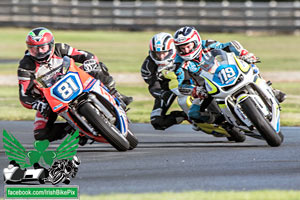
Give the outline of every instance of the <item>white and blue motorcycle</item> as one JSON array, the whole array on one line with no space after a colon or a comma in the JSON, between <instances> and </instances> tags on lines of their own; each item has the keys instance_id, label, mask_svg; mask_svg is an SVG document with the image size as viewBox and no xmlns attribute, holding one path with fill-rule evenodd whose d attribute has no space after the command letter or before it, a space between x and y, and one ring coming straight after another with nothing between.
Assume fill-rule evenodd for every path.
<instances>
[{"instance_id":1,"label":"white and blue motorcycle","mask_svg":"<svg viewBox=\"0 0 300 200\"><path fill-rule=\"evenodd\" d=\"M275 97L271 87L269 85L259 74L254 72L254 65L246 63L238 58L232 53L228 53L221 50L213 50L206 54L206 60L202 71L200 75L205 81L205 86L208 93L211 96L218 106L219 112L224 116L225 120L233 126L243 131L248 135L257 138L262 138L272 147L280 146L284 138L280 130L280 107L279 103Z\"/></svg>"}]
</instances>

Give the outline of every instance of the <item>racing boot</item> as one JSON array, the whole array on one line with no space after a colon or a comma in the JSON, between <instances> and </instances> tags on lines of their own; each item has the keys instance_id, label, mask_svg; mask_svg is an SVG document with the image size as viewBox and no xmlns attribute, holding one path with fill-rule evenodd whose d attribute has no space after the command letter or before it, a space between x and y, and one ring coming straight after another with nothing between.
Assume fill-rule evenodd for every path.
<instances>
[{"instance_id":1,"label":"racing boot","mask_svg":"<svg viewBox=\"0 0 300 200\"><path fill-rule=\"evenodd\" d=\"M287 95L281 91L277 89L273 89L273 92L275 96L279 103L281 103L285 100Z\"/></svg>"},{"instance_id":2,"label":"racing boot","mask_svg":"<svg viewBox=\"0 0 300 200\"><path fill-rule=\"evenodd\" d=\"M272 89L273 92L275 97L278 101L280 103L281 103L285 100L287 95L283 92L277 89ZM269 81L267 81L267 83L270 87L272 84L272 83L269 79Z\"/></svg>"},{"instance_id":3,"label":"racing boot","mask_svg":"<svg viewBox=\"0 0 300 200\"><path fill-rule=\"evenodd\" d=\"M176 123L177 124L179 124L183 122L183 121L188 119L188 118L185 112L183 111L173 111L169 113L171 114L170 115L175 117Z\"/></svg>"},{"instance_id":4,"label":"racing boot","mask_svg":"<svg viewBox=\"0 0 300 200\"><path fill-rule=\"evenodd\" d=\"M133 100L133 97L127 96L123 94L120 94L121 98L121 99L126 105L126 106L130 104Z\"/></svg>"},{"instance_id":5,"label":"racing boot","mask_svg":"<svg viewBox=\"0 0 300 200\"><path fill-rule=\"evenodd\" d=\"M121 102L122 100L121 105L125 110L126 106L127 106L133 101L133 97L129 97L120 93L114 88L112 88L109 92L110 94L116 97L121 100ZM122 105L122 103L123 102L125 105Z\"/></svg>"}]
</instances>

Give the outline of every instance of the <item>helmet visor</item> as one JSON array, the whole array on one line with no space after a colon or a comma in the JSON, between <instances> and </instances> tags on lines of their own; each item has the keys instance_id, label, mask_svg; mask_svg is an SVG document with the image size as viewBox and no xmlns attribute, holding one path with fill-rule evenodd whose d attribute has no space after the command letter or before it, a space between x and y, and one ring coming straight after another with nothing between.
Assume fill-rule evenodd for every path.
<instances>
[{"instance_id":1,"label":"helmet visor","mask_svg":"<svg viewBox=\"0 0 300 200\"><path fill-rule=\"evenodd\" d=\"M46 57L50 52L51 50L50 44L44 44L42 45L32 46L28 45L28 50L31 56L36 58L39 59Z\"/></svg>"},{"instance_id":2,"label":"helmet visor","mask_svg":"<svg viewBox=\"0 0 300 200\"><path fill-rule=\"evenodd\" d=\"M193 52L197 47L197 46L194 42L190 42L188 43L187 43L179 45L176 46L178 52L182 55L187 55Z\"/></svg>"},{"instance_id":3,"label":"helmet visor","mask_svg":"<svg viewBox=\"0 0 300 200\"><path fill-rule=\"evenodd\" d=\"M157 61L163 61L171 58L174 53L172 48L171 50L167 51L151 51L152 58L156 60Z\"/></svg>"}]
</instances>

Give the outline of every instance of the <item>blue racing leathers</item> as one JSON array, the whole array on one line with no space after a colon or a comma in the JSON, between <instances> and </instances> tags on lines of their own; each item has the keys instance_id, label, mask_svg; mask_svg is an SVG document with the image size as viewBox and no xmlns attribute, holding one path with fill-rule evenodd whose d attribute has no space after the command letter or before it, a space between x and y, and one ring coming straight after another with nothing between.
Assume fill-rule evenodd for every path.
<instances>
[{"instance_id":1,"label":"blue racing leathers","mask_svg":"<svg viewBox=\"0 0 300 200\"><path fill-rule=\"evenodd\" d=\"M228 52L233 52L235 55L240 56L242 51L246 51L239 42L233 41L226 43L222 43L212 40L202 40L202 49L199 54L199 56L192 60L188 61L183 60L177 53L175 60L175 63L177 67L175 72L177 76L178 82L178 88L180 92L184 95L191 95L193 89L196 85L200 86L204 86L204 79L200 76L201 70L205 67L203 59L204 53L208 51L214 49L221 49ZM205 110L204 105L207 106L210 104L206 101L211 101L210 97L203 100L195 99L189 111L188 115L189 119L195 121L205 123L212 123L212 118Z\"/></svg>"}]
</instances>

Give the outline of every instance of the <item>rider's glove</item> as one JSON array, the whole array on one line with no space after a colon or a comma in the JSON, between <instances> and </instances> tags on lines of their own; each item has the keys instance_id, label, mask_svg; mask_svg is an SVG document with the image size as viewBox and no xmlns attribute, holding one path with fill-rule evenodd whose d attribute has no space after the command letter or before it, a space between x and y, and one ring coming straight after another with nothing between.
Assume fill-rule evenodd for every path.
<instances>
[{"instance_id":1,"label":"rider's glove","mask_svg":"<svg viewBox=\"0 0 300 200\"><path fill-rule=\"evenodd\" d=\"M246 50L242 50L240 54L240 58L249 64L252 64L257 62L258 60L258 58L252 53L250 53Z\"/></svg>"},{"instance_id":2,"label":"rider's glove","mask_svg":"<svg viewBox=\"0 0 300 200\"><path fill-rule=\"evenodd\" d=\"M157 80L162 81L164 78L164 76L162 72L157 72L156 74Z\"/></svg>"},{"instance_id":3,"label":"rider's glove","mask_svg":"<svg viewBox=\"0 0 300 200\"><path fill-rule=\"evenodd\" d=\"M204 99L208 97L208 95L207 91L204 86L198 86L194 87L194 88L192 92L192 97L202 99Z\"/></svg>"},{"instance_id":4,"label":"rider's glove","mask_svg":"<svg viewBox=\"0 0 300 200\"><path fill-rule=\"evenodd\" d=\"M83 62L83 69L84 71L90 73L88 72L97 71L95 70L100 69L100 67L98 63L95 59L90 59Z\"/></svg>"},{"instance_id":5,"label":"rider's glove","mask_svg":"<svg viewBox=\"0 0 300 200\"><path fill-rule=\"evenodd\" d=\"M38 111L45 117L47 117L50 108L48 103L46 102L44 102L40 100L36 100L36 101L32 103L32 107L33 109Z\"/></svg>"}]
</instances>

